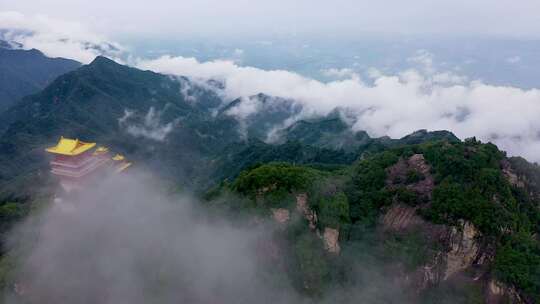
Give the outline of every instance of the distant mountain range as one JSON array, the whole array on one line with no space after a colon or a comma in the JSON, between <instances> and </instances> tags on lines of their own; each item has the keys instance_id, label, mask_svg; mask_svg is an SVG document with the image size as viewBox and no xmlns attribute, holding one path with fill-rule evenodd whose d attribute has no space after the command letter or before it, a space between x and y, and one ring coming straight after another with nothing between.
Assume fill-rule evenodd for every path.
<instances>
[{"instance_id":1,"label":"distant mountain range","mask_svg":"<svg viewBox=\"0 0 540 304\"><path fill-rule=\"evenodd\" d=\"M180 183L203 188L222 178L235 176L242 169L256 162L278 160L311 163L315 162L338 163L351 162L358 155L366 151L374 151L408 142L412 139L419 142L435 138L458 140L449 132L434 133L421 132L398 141L387 138L372 139L364 132L354 132L336 115L297 122L280 132L277 146L264 143L269 131L277 127L283 127L286 120L298 114L301 107L293 101L261 94L244 99L226 101L212 88L216 83L198 84L186 78L177 78L124 66L104 57L97 57L92 63L60 76L39 93L26 97L0 115L0 192L7 196L21 195L21 183L48 176L44 147L55 142L59 136L75 137L113 146L141 163L154 168L162 174ZM245 117L235 116L233 110L244 102L261 102L260 110ZM294 145L295 153L281 153ZM299 150L311 152L298 154ZM238 160L238 155L245 156Z\"/></svg>"},{"instance_id":2,"label":"distant mountain range","mask_svg":"<svg viewBox=\"0 0 540 304\"><path fill-rule=\"evenodd\" d=\"M61 58L49 58L37 49L25 50L21 49L14 45L5 41L0 41L0 111L4 110L21 98L27 95L39 92L54 80L58 76L73 70L81 66L79 62L72 60Z\"/></svg>"},{"instance_id":3,"label":"distant mountain range","mask_svg":"<svg viewBox=\"0 0 540 304\"><path fill-rule=\"evenodd\" d=\"M283 223L276 236L283 241L268 246L279 249L272 262L288 266L283 270L300 292L313 296L338 286L353 285L351 267L375 261L383 265L385 280L405 286L412 303L482 303L490 300L532 303L540 298L540 243L537 236L540 231L540 168L520 158L509 158L493 144L480 142L473 138L462 141L448 131L420 130L399 139L370 137L366 131L353 130L343 117L345 109L338 109L323 117L302 117L302 105L289 99L261 94L228 100L221 93L223 84L213 80L204 82L146 71L119 64L105 57L98 57L87 66L63 59L49 59L37 50L22 51L3 44L0 54L0 63L11 68L3 72L9 81L0 82L0 92L12 92L10 83L31 91L17 90L22 97L0 113L0 200L1 234L24 215L21 207L42 197L50 198L54 192L54 181L49 174L48 157L44 150L63 136L98 142L124 154L140 169L150 171L177 188L186 188L204 196L207 206L232 217L241 212L253 212L256 223L263 217ZM374 297L393 304L393 295L379 292ZM0 281L4 283L6 275L0 271ZM371 282L365 280L359 284L370 286ZM280 267L272 267L273 271L282 271Z\"/></svg>"}]
</instances>

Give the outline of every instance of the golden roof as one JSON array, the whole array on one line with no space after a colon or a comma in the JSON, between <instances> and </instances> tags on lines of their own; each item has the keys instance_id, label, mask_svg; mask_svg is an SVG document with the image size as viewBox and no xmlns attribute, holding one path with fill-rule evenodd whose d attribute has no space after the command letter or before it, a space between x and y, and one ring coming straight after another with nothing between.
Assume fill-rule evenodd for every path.
<instances>
[{"instance_id":1,"label":"golden roof","mask_svg":"<svg viewBox=\"0 0 540 304\"><path fill-rule=\"evenodd\" d=\"M97 144L91 143L83 142L77 139L70 139L61 137L57 145L53 147L47 148L46 151L51 153L64 155L71 156L75 156L87 151L92 148Z\"/></svg>"},{"instance_id":2,"label":"golden roof","mask_svg":"<svg viewBox=\"0 0 540 304\"><path fill-rule=\"evenodd\" d=\"M124 156L120 154L117 154L113 157L111 158L116 161L120 161L124 160Z\"/></svg>"},{"instance_id":3,"label":"golden roof","mask_svg":"<svg viewBox=\"0 0 540 304\"><path fill-rule=\"evenodd\" d=\"M107 147L101 146L99 147L94 151L94 155L98 155L107 153L110 150Z\"/></svg>"},{"instance_id":4,"label":"golden roof","mask_svg":"<svg viewBox=\"0 0 540 304\"><path fill-rule=\"evenodd\" d=\"M117 174L118 173L119 173L123 171L132 165L132 163L130 162L126 162L122 164L116 169Z\"/></svg>"}]
</instances>

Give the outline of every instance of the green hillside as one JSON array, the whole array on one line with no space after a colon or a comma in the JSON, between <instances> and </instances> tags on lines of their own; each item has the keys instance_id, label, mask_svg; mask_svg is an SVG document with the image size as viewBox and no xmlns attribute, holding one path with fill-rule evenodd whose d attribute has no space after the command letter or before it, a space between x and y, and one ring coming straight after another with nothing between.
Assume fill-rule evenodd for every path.
<instances>
[{"instance_id":1,"label":"green hillside","mask_svg":"<svg viewBox=\"0 0 540 304\"><path fill-rule=\"evenodd\" d=\"M375 259L372 263L384 264L383 275L398 281L410 276L408 288L414 289L427 264L433 267L433 282L421 288L419 294L407 293L415 303L440 303L444 301L459 303L483 303L488 283L496 280L518 290L520 298L509 297L507 301L533 303L540 301L540 242L537 237L540 230L540 213L537 190L517 181L526 180L531 171L510 165L504 153L491 144L485 144L472 139L463 142L432 141L417 145L406 145L370 155L338 170L330 170L286 163L268 163L243 172L233 182L224 184L208 195L208 204L214 208L226 208L224 212L262 214L271 219L277 207L284 209L292 215L283 233L290 236L285 246L296 255L287 257L292 264L288 274L298 287L310 295L320 295L338 285L356 284L351 266L362 262L363 258ZM339 256L324 250L324 239L318 238L327 228L338 229L341 252ZM474 226L472 258L454 252L455 247L463 245L455 236L464 233ZM301 223L296 223L292 214L298 214L299 195L306 195L310 210L316 215L314 222L300 213ZM238 199L232 199L229 204L223 204L219 199L231 191L247 198L239 206ZM463 267L448 277L443 276L449 271L451 257L462 259ZM384 293L376 295L383 304Z\"/></svg>"},{"instance_id":2,"label":"green hillside","mask_svg":"<svg viewBox=\"0 0 540 304\"><path fill-rule=\"evenodd\" d=\"M0 112L5 110L23 97L40 91L53 81L56 77L80 67L80 63L75 61L62 58L51 58L47 57L41 52L35 49L28 50L16 49L12 48L7 42L0 40Z\"/></svg>"},{"instance_id":3,"label":"green hillside","mask_svg":"<svg viewBox=\"0 0 540 304\"><path fill-rule=\"evenodd\" d=\"M339 109L324 117L300 119L287 126L283 123L301 112L301 106L290 100L260 94L247 98L248 102L260 102L261 111L243 118L233 115L231 111L247 99L224 99L217 81L204 82L169 76L124 66L104 57L97 57L93 62L61 76L40 92L26 97L0 115L0 233L4 235L18 222L50 203L57 185L49 173L48 157L43 150L63 136L98 142L126 155L138 168L167 183L173 195L189 193L202 201L203 210L219 221L224 220L249 229L273 227L271 240L265 240L261 246L276 254L263 253L259 257L265 261L261 279L273 286L285 278L306 301L358 303L356 287L363 286L370 291L361 293L367 303L434 303L535 303L540 301L540 168L521 158L509 158L493 144L480 142L473 138L461 141L450 132L421 130L399 139L370 137L366 132L354 130L343 120ZM0 285L8 290L18 252L2 241L3 258L0 262ZM269 133L278 127L277 140L267 141Z\"/></svg>"}]
</instances>

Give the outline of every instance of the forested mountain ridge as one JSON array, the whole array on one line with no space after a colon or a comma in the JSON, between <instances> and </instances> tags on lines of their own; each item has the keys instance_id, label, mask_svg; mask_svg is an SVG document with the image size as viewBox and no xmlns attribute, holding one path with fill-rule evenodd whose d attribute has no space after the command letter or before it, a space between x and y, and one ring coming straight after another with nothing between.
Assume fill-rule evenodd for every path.
<instances>
[{"instance_id":1,"label":"forested mountain ridge","mask_svg":"<svg viewBox=\"0 0 540 304\"><path fill-rule=\"evenodd\" d=\"M375 291L367 303L393 303L397 297L404 303L537 303L540 299L540 208L539 193L531 175L538 175L538 169L524 164L522 159L508 158L496 146L469 139L464 142L443 140L391 148L365 157L342 169L274 163L264 164L243 172L232 183L226 183L208 194L208 204L213 208L224 208L227 214L245 213L260 214L284 226L284 235L289 235L288 242L274 245L284 252L293 252L293 256L275 257L275 263L291 263L289 275L298 288L309 294L323 294L337 284L343 287L370 286L372 276L383 276L384 281L372 284L393 286L394 292ZM221 198L229 193L244 196L244 201L232 198L224 205ZM345 303L354 302L354 295L343 293L340 300ZM358 283L358 270L364 275Z\"/></svg>"},{"instance_id":2,"label":"forested mountain ridge","mask_svg":"<svg viewBox=\"0 0 540 304\"><path fill-rule=\"evenodd\" d=\"M213 148L202 144L206 139L196 133L205 134L208 130L215 131L207 124L211 119L207 112L188 102L182 92L183 82L173 78L147 71L142 71L118 64L103 57L98 57L93 62L74 71L61 76L40 93L26 97L19 103L0 115L2 122L0 126L3 132L0 142L2 156L0 160L3 168L1 181L11 183L16 176L31 175L41 170L45 174L47 167L43 148L54 143L61 135L95 141L105 145L111 145L121 151L134 155L138 153L149 163L165 159L159 155L147 155L145 151L151 151L155 146L160 147L162 153L179 153L180 156L189 154L192 149ZM203 103L220 102L212 91L200 91L198 98ZM170 134L165 132L175 125ZM166 140L168 145L161 144ZM233 131L230 127L224 129Z\"/></svg>"},{"instance_id":3,"label":"forested mountain ridge","mask_svg":"<svg viewBox=\"0 0 540 304\"><path fill-rule=\"evenodd\" d=\"M61 58L52 58L46 57L43 53L36 49L26 50L12 48L10 44L4 41L0 41L0 111L3 111L20 99L24 96L38 92L49 84L57 77L63 74L78 68L81 64L77 61Z\"/></svg>"},{"instance_id":4,"label":"forested mountain ridge","mask_svg":"<svg viewBox=\"0 0 540 304\"><path fill-rule=\"evenodd\" d=\"M227 112L245 101L239 99L228 101L221 98L211 81L202 85L185 78L177 78L124 66L104 57L97 57L93 62L59 77L40 93L29 96L0 115L0 169L0 192L5 197L16 196L26 192L17 190L30 179L47 177L47 166L43 148L54 143L60 136L73 137L108 145L127 154L134 160L160 169L160 174L181 183L204 188L224 177L233 177L247 166L260 162L274 161L319 162L322 156L302 158L297 154L269 153L274 146L249 139L265 140L266 134L273 128L280 125L288 118L297 114L300 109L289 100L259 94L249 98L254 102L260 102L266 105L253 117L239 118ZM311 120L312 126L300 135L285 130L284 140L279 143L282 151L295 144L299 150L311 145L310 153L334 155L338 153L350 154L334 161L342 165L345 159L349 162L365 151L377 151L386 147L404 144L403 140L392 140L388 138L370 138L365 133L362 140L342 151L342 147L311 139L325 131L328 137L345 138L338 132L350 132L340 119L330 118L341 126L339 131L326 131L326 118ZM419 142L448 135L421 131L417 137ZM241 160L234 156L251 151L260 151Z\"/></svg>"},{"instance_id":5,"label":"forested mountain ridge","mask_svg":"<svg viewBox=\"0 0 540 304\"><path fill-rule=\"evenodd\" d=\"M342 119L338 110L325 117L305 117L285 126L284 121L301 114L301 106L291 100L262 94L231 100L224 100L215 81L203 83L124 66L104 57L97 57L92 63L60 76L41 92L26 97L0 115L0 181L2 233L27 214L37 201L50 199L54 192L54 180L50 178L44 147L54 144L61 135L105 144L126 155L137 167L146 169L177 188L186 189L204 197L204 206L212 213L234 219L247 219L245 225L277 224L276 241L270 240L262 244L278 253L260 257L276 266L268 274L269 281L277 271L293 283L295 289L313 302L337 291L336 302L349 303L358 302L354 288L361 286L377 290L363 295L366 303L537 303L540 299L540 247L538 237L540 230L540 168L520 158L509 158L493 144L480 142L473 138L461 141L450 132L420 130L400 139L372 138L364 131L355 131ZM259 103L260 112L238 117L236 110L244 102ZM0 282L5 289L10 289L4 272L0 271ZM9 259L2 259L0 270L7 271ZM376 291L382 286L391 286L392 292ZM267 135L274 130L276 138L270 142ZM372 275L383 279L370 283Z\"/></svg>"}]
</instances>

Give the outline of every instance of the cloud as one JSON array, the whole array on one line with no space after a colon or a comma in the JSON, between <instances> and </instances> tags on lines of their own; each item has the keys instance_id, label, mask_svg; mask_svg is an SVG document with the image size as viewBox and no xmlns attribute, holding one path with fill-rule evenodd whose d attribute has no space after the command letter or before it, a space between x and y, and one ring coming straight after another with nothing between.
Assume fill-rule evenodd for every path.
<instances>
[{"instance_id":1,"label":"cloud","mask_svg":"<svg viewBox=\"0 0 540 304\"><path fill-rule=\"evenodd\" d=\"M245 119L249 116L259 111L263 106L262 102L256 97L242 97L239 103L225 111L226 114L232 116L236 117L241 120Z\"/></svg>"},{"instance_id":2,"label":"cloud","mask_svg":"<svg viewBox=\"0 0 540 304\"><path fill-rule=\"evenodd\" d=\"M430 52L426 50L422 49L416 51L414 55L408 58L407 61L411 64L431 81L438 84L444 84L448 85L455 84L462 84L467 81L467 77L462 75L457 74L452 71L444 71L442 72L437 69L435 62L435 56ZM380 73L379 76L383 76ZM377 76L373 77L377 79Z\"/></svg>"},{"instance_id":3,"label":"cloud","mask_svg":"<svg viewBox=\"0 0 540 304\"><path fill-rule=\"evenodd\" d=\"M377 1L353 0L320 1L306 0L289 1L285 0L266 1L258 0L185 0L181 1L169 0L153 0L150 6L146 1L118 0L114 1L98 0L49 0L45 1L27 0L1 0L3 9L43 13L53 16L68 16L76 20L84 20L91 26L119 35L131 37L136 33L145 37L157 37L162 38L184 36L199 37L203 34L252 37L256 34L256 40L268 40L275 34L290 35L294 33L345 35L356 37L361 33L437 34L526 36L540 38L540 21L536 16L540 8L538 0L504 1L501 5L494 5L492 0L440 0L435 4L426 0L412 0L408 1L386 0Z\"/></svg>"},{"instance_id":4,"label":"cloud","mask_svg":"<svg viewBox=\"0 0 540 304\"><path fill-rule=\"evenodd\" d=\"M321 70L321 72L324 76L332 78L345 78L358 77L358 75L354 70L347 68L338 69L336 68L328 68L330 69L325 69Z\"/></svg>"},{"instance_id":5,"label":"cloud","mask_svg":"<svg viewBox=\"0 0 540 304\"><path fill-rule=\"evenodd\" d=\"M125 174L105 177L81 190L47 204L36 210L10 233L6 245L10 274L3 283L8 287L3 294L2 303L111 303L232 303L237 304L264 303L358 303L358 298L367 303L391 302L397 299L406 304L410 290L401 275L395 272L398 260L381 259L371 242L353 241L342 244L341 263L335 264L322 257L323 243L306 225L304 232L293 221L288 228L276 224L270 215L221 210L219 204L236 204L237 197L223 197L215 204L206 205L186 194L172 194L168 191L169 185L144 172L133 170ZM335 284L317 282L319 278L328 278L325 272L337 271L346 278ZM300 247L314 254L306 256L294 254ZM314 297L305 293L306 288L319 294ZM310 281L321 287L309 286ZM291 221L301 220L291 216Z\"/></svg>"},{"instance_id":6,"label":"cloud","mask_svg":"<svg viewBox=\"0 0 540 304\"><path fill-rule=\"evenodd\" d=\"M272 246L272 235L274 228L270 225L245 226L241 223L211 217L194 199L186 195L179 196L167 195L163 185L151 176L132 171L128 174L105 178L98 184L54 203L36 213L10 235L13 242L24 241L17 254L18 267L16 281L26 303L256 303L298 303L295 299L297 294L288 282L277 283L265 279L260 272L266 252L260 251L261 245ZM19 303L21 298L11 301L7 299L6 303Z\"/></svg>"},{"instance_id":7,"label":"cloud","mask_svg":"<svg viewBox=\"0 0 540 304\"><path fill-rule=\"evenodd\" d=\"M49 57L63 57L77 60L83 63L88 63L94 59L97 55L105 55L119 61L124 51L123 47L116 43L110 42L104 37L90 31L80 24L76 22L72 22L51 18L44 15L27 15L17 12L5 12L0 12L0 39L17 42L25 49L35 48L41 51Z\"/></svg>"},{"instance_id":8,"label":"cloud","mask_svg":"<svg viewBox=\"0 0 540 304\"><path fill-rule=\"evenodd\" d=\"M399 137L419 129L448 129L461 138L475 136L485 141L492 141L513 155L521 155L535 161L540 161L540 122L534 113L540 113L540 91L536 89L523 89L507 86L491 85L465 77L448 68L440 69L433 54L425 50L418 50L408 61L413 68L400 72L389 74L376 69L368 69L369 81L365 82L349 69L331 69L325 72L342 77L326 83L284 70L267 70L239 65L232 60L218 60L201 62L194 58L164 56L151 60L131 58L117 45L79 25L42 16L29 16L14 12L2 12L0 16L0 28L9 29L1 34L23 44L25 48L34 47L43 50L48 56L64 56L88 62L98 54L112 52L112 59L119 55L134 66L172 75L184 75L201 83L214 78L225 85L220 93L228 100L255 95L259 93L292 99L303 107L302 117L327 114L337 107L345 108L357 119L352 123L355 130L367 130L370 135ZM132 135L164 140L175 124L163 124L157 123L132 125L125 127ZM519 62L519 56L509 57L509 62ZM156 112L150 113L153 119L159 118ZM258 109L248 103L246 107L253 110ZM184 95L190 100L189 92L185 90Z\"/></svg>"},{"instance_id":9,"label":"cloud","mask_svg":"<svg viewBox=\"0 0 540 304\"><path fill-rule=\"evenodd\" d=\"M433 74L435 71L433 66L434 62L434 55L426 50L421 49L421 50L416 51L416 54L408 59L408 62L420 65L427 74Z\"/></svg>"},{"instance_id":10,"label":"cloud","mask_svg":"<svg viewBox=\"0 0 540 304\"><path fill-rule=\"evenodd\" d=\"M519 56L513 56L506 59L506 61L507 63L514 64L521 62L521 57Z\"/></svg>"},{"instance_id":11,"label":"cloud","mask_svg":"<svg viewBox=\"0 0 540 304\"><path fill-rule=\"evenodd\" d=\"M234 48L233 55L235 57L240 57L244 55L245 51L242 49L236 48L235 50Z\"/></svg>"},{"instance_id":12,"label":"cloud","mask_svg":"<svg viewBox=\"0 0 540 304\"><path fill-rule=\"evenodd\" d=\"M470 81L466 78L451 71L440 71L434 68L433 57L425 52L420 52L409 61L423 65L417 69L411 69L391 75L386 75L379 71L370 73L374 80L369 85L356 78L351 78L326 82L317 81L292 72L281 70L265 70L237 65L233 62L220 60L204 62L200 62L193 58L164 56L153 60L141 60L135 64L139 67L169 74L183 75L196 78L217 78L225 84L224 92L229 98L244 97L262 93L273 96L278 96L294 100L303 106L305 115L326 115L337 107L347 108L356 118L353 128L357 130L366 130L371 136L385 136L400 137L419 129L439 130L444 129L452 131L461 138L465 138L475 136L485 141L492 141L513 155L521 155L535 161L540 161L540 120L536 117L540 110L540 90L491 85L478 81Z\"/></svg>"},{"instance_id":13,"label":"cloud","mask_svg":"<svg viewBox=\"0 0 540 304\"><path fill-rule=\"evenodd\" d=\"M168 134L173 131L174 127L178 124L178 119L167 123L163 123L161 118L162 114L166 111L167 107L160 111L156 111L154 107L150 107L147 113L142 117L138 116L134 110L125 109L123 116L118 119L119 126L125 130L129 134L136 137L142 137L158 141L164 141Z\"/></svg>"},{"instance_id":14,"label":"cloud","mask_svg":"<svg viewBox=\"0 0 540 304\"><path fill-rule=\"evenodd\" d=\"M294 101L277 97L259 94L254 96L242 97L228 104L225 109L224 114L234 117L238 122L238 130L239 134L242 139L248 139L251 135L260 138L265 137L267 142L276 142L279 138L279 131L289 126L293 123L298 120L297 115L301 115L302 107Z\"/></svg>"}]
</instances>

